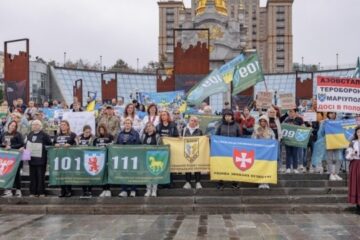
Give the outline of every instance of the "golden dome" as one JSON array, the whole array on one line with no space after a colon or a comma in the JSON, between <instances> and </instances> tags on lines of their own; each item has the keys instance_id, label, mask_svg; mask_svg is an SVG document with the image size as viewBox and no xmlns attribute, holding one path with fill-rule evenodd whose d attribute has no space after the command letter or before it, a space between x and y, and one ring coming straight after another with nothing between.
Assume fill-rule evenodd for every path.
<instances>
[{"instance_id":1,"label":"golden dome","mask_svg":"<svg viewBox=\"0 0 360 240\"><path fill-rule=\"evenodd\" d=\"M226 4L225 0L198 0L197 2L196 15L199 15L204 13L206 8L207 3L209 2L209 3L211 2L216 5L215 6L217 12L223 15L227 15L227 11Z\"/></svg>"}]
</instances>

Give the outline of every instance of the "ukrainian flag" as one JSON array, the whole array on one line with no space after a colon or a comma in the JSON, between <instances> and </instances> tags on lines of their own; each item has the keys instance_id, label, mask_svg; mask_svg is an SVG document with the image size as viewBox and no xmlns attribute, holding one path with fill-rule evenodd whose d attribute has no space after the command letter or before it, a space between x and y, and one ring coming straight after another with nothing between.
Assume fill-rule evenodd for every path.
<instances>
[{"instance_id":1,"label":"ukrainian flag","mask_svg":"<svg viewBox=\"0 0 360 240\"><path fill-rule=\"evenodd\" d=\"M326 149L330 150L333 149L344 149L348 147L351 140L354 134L354 131L357 125L356 120L354 119L350 119L346 120L327 120L324 122L325 126L325 131Z\"/></svg>"},{"instance_id":2,"label":"ukrainian flag","mask_svg":"<svg viewBox=\"0 0 360 240\"><path fill-rule=\"evenodd\" d=\"M256 183L270 183L277 184L277 168L278 146L278 142L275 140L265 140L217 136L211 136L211 147L210 170L211 180L238 181Z\"/></svg>"}]
</instances>

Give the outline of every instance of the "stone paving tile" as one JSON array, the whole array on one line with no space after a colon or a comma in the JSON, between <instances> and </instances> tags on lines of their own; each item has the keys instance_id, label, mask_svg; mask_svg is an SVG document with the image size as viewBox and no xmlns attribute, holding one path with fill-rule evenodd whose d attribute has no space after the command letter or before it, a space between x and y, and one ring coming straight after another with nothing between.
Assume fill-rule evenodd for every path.
<instances>
[{"instance_id":1,"label":"stone paving tile","mask_svg":"<svg viewBox=\"0 0 360 240\"><path fill-rule=\"evenodd\" d=\"M355 239L360 240L360 216L349 214L325 214L316 213L312 214L235 214L213 215L90 215L0 215L0 240L27 239L48 240L61 239L76 240L80 239L103 240L129 239L164 240L220 239L241 240L245 239L288 240L302 240L306 239L323 240L350 240Z\"/></svg>"}]
</instances>

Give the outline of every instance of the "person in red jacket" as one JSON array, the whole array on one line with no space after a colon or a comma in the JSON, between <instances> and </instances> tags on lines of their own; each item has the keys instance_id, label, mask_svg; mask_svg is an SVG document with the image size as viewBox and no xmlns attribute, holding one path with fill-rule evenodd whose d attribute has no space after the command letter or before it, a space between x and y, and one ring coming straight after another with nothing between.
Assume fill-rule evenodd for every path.
<instances>
[{"instance_id":1,"label":"person in red jacket","mask_svg":"<svg viewBox=\"0 0 360 240\"><path fill-rule=\"evenodd\" d=\"M242 129L243 136L242 137L250 138L252 136L254 129L255 122L255 118L250 115L250 111L248 107L244 107L243 112L243 113L238 112L238 113L236 116L236 120L239 124L241 129Z\"/></svg>"}]
</instances>

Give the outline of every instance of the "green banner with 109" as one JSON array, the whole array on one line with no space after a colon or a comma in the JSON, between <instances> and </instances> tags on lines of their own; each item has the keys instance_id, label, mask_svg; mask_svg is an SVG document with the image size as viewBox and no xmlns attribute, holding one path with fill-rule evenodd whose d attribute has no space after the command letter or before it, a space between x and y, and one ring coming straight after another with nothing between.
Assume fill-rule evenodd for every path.
<instances>
[{"instance_id":1,"label":"green banner with 109","mask_svg":"<svg viewBox=\"0 0 360 240\"><path fill-rule=\"evenodd\" d=\"M144 184L168 184L170 181L170 153L168 145L162 146L118 145L108 146L108 183L111 184L139 185Z\"/></svg>"},{"instance_id":2,"label":"green banner with 109","mask_svg":"<svg viewBox=\"0 0 360 240\"><path fill-rule=\"evenodd\" d=\"M78 185L82 186L91 185L101 185L106 184L105 178L106 166L106 155L107 153L106 148L84 147L55 148L53 147L48 149L49 170L50 176L49 185Z\"/></svg>"}]
</instances>

